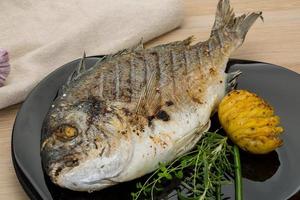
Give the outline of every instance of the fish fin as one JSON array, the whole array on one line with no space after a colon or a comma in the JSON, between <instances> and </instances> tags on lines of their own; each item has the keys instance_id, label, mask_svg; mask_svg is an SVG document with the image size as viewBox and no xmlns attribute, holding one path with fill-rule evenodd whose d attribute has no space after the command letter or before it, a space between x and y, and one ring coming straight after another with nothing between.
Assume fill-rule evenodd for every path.
<instances>
[{"instance_id":1,"label":"fish fin","mask_svg":"<svg viewBox=\"0 0 300 200\"><path fill-rule=\"evenodd\" d=\"M153 47L151 49L152 51L156 51L160 49L163 49L164 50L173 48L177 46L189 46L195 39L194 35L189 37L181 41L176 41L165 44L161 44Z\"/></svg>"},{"instance_id":2,"label":"fish fin","mask_svg":"<svg viewBox=\"0 0 300 200\"><path fill-rule=\"evenodd\" d=\"M143 38L141 38L138 44L132 47L131 50L131 51L135 52L133 51L140 51L144 49L144 47Z\"/></svg>"},{"instance_id":3,"label":"fish fin","mask_svg":"<svg viewBox=\"0 0 300 200\"><path fill-rule=\"evenodd\" d=\"M193 130L189 133L185 135L181 138L174 142L178 150L176 153L176 157L177 157L187 152L193 148L198 142L203 135L204 133L208 131L211 125L211 120L209 120L204 126L200 126Z\"/></svg>"},{"instance_id":4,"label":"fish fin","mask_svg":"<svg viewBox=\"0 0 300 200\"><path fill-rule=\"evenodd\" d=\"M113 54L108 55L108 56L105 58L109 60L114 58L118 56L126 54L130 52L130 49L125 49L121 50Z\"/></svg>"},{"instance_id":5,"label":"fish fin","mask_svg":"<svg viewBox=\"0 0 300 200\"><path fill-rule=\"evenodd\" d=\"M121 50L116 53L103 56L98 59L98 61L89 69L91 70L95 68L100 66L100 65L106 61L107 61L120 55L122 55L129 51L128 49L123 49L125 50Z\"/></svg>"},{"instance_id":6,"label":"fish fin","mask_svg":"<svg viewBox=\"0 0 300 200\"><path fill-rule=\"evenodd\" d=\"M232 33L239 38L241 42L238 44L240 45L242 44L244 40L246 35L250 28L256 20L257 18L261 18L263 21L262 12L253 12L249 14L244 14L240 16L236 17L234 12L230 5L230 1L228 0L220 0L218 4L216 13L215 20L211 33L211 37L215 35L221 36L223 32L227 32L228 34L232 34ZM221 41L220 40L221 45L224 42L222 38L224 37L219 37Z\"/></svg>"},{"instance_id":7,"label":"fish fin","mask_svg":"<svg viewBox=\"0 0 300 200\"><path fill-rule=\"evenodd\" d=\"M156 77L156 73L154 72L152 72L149 79L142 90L140 97L136 106L135 113L138 114L149 116L154 114L155 110L156 110L159 108L161 101L161 95L159 91L157 90L157 86L158 82Z\"/></svg>"},{"instance_id":8,"label":"fish fin","mask_svg":"<svg viewBox=\"0 0 300 200\"><path fill-rule=\"evenodd\" d=\"M85 61L86 57L86 53L84 52L82 59L81 59L79 64L77 70L76 69L77 76L81 76L79 75L83 73L86 71L86 65Z\"/></svg>"},{"instance_id":9,"label":"fish fin","mask_svg":"<svg viewBox=\"0 0 300 200\"><path fill-rule=\"evenodd\" d=\"M76 79L83 73L86 71L85 58L86 60L86 53L84 52L83 56L78 65L76 69L69 77L67 83L67 85Z\"/></svg>"},{"instance_id":10,"label":"fish fin","mask_svg":"<svg viewBox=\"0 0 300 200\"><path fill-rule=\"evenodd\" d=\"M183 44L187 46L191 44L195 39L196 38L192 35L193 36L190 36L181 42L183 43Z\"/></svg>"},{"instance_id":11,"label":"fish fin","mask_svg":"<svg viewBox=\"0 0 300 200\"><path fill-rule=\"evenodd\" d=\"M144 47L143 38L141 38L139 42L135 45L133 47L121 50L114 54L108 55L107 59L108 58L115 58L117 56L126 54L131 53L136 51L140 51L144 49Z\"/></svg>"},{"instance_id":12,"label":"fish fin","mask_svg":"<svg viewBox=\"0 0 300 200\"><path fill-rule=\"evenodd\" d=\"M86 66L85 61L86 57L86 53L84 52L83 56L78 65L76 69L77 70L74 70L68 78L66 82L58 92L58 96L60 96L60 94L64 93L67 89L69 84L73 81L80 77L85 71L86 73Z\"/></svg>"},{"instance_id":13,"label":"fish fin","mask_svg":"<svg viewBox=\"0 0 300 200\"><path fill-rule=\"evenodd\" d=\"M108 56L103 56L101 57L100 57L96 63L90 68L92 69L97 67L102 63L104 63L102 62L106 60Z\"/></svg>"},{"instance_id":14,"label":"fish fin","mask_svg":"<svg viewBox=\"0 0 300 200\"><path fill-rule=\"evenodd\" d=\"M239 70L232 72L227 74L226 89L226 93L232 90L236 87L237 83L237 80L238 76L242 74L243 73Z\"/></svg>"}]
</instances>

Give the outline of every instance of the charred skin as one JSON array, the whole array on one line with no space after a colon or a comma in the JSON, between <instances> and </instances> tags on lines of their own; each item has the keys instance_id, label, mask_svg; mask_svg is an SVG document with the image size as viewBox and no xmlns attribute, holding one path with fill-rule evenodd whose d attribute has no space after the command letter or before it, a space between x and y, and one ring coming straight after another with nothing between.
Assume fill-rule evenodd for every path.
<instances>
[{"instance_id":1,"label":"charred skin","mask_svg":"<svg viewBox=\"0 0 300 200\"><path fill-rule=\"evenodd\" d=\"M109 57L90 70L83 73L67 85L62 95L57 98L50 109L43 126L41 148L41 154L45 170L53 182L59 185L73 190L86 191L92 191L104 188L122 181L126 181L136 178L152 171L156 168L159 162L166 162L191 149L200 138L202 133L209 128L209 117L225 94L225 90L227 86L227 76L224 71L230 54L241 45L248 30L261 13L253 13L248 16L243 16L235 18L228 1L224 0L219 3L216 16L216 20L210 38L206 41L191 45L192 38L146 49L141 44L137 47Z\"/></svg>"}]
</instances>

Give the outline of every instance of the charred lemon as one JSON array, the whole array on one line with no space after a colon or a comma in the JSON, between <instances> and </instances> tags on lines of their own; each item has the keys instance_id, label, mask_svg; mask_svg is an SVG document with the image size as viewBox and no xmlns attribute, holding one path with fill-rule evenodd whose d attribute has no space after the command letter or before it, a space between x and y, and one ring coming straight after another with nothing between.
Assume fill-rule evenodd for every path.
<instances>
[{"instance_id":1,"label":"charred lemon","mask_svg":"<svg viewBox=\"0 0 300 200\"><path fill-rule=\"evenodd\" d=\"M258 96L245 90L233 90L224 97L219 105L218 112L219 119L222 126L232 141L244 150L256 154L264 154L272 151L282 145L283 141L279 138L279 134L284 131L280 125L280 118L274 114L274 110L268 103Z\"/></svg>"}]
</instances>

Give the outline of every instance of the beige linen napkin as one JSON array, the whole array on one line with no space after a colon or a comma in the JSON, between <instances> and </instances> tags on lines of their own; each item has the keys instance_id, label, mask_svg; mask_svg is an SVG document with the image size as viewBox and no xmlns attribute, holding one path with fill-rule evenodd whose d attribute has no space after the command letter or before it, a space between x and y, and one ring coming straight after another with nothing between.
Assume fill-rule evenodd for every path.
<instances>
[{"instance_id":1,"label":"beige linen napkin","mask_svg":"<svg viewBox=\"0 0 300 200\"><path fill-rule=\"evenodd\" d=\"M183 16L182 4L180 0L63 0L59 1L51 0L0 0L0 47L7 49L10 54L11 73L3 87L0 87L0 109L7 106L23 101L26 96L39 81L52 71L57 68L68 62L81 57L84 51L89 55L95 55L112 53L127 47L131 47L139 42L142 37L145 42L179 26L182 20Z\"/></svg>"}]
</instances>

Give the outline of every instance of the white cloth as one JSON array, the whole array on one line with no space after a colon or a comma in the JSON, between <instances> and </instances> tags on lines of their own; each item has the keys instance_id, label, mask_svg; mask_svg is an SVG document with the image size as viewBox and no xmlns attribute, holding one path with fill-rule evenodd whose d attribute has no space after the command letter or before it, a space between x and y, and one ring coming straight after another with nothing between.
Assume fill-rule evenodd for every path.
<instances>
[{"instance_id":1,"label":"white cloth","mask_svg":"<svg viewBox=\"0 0 300 200\"><path fill-rule=\"evenodd\" d=\"M7 49L10 55L11 73L6 81L4 86L0 88L0 109L7 106L23 101L32 88L43 78L52 71L66 63L82 56L85 50L88 56L93 55L106 54L115 52L124 48L130 47L138 43L142 37L145 42L179 26L183 18L183 6L181 0L63 0L59 1L51 0L0 0L0 47Z\"/></svg>"}]
</instances>

